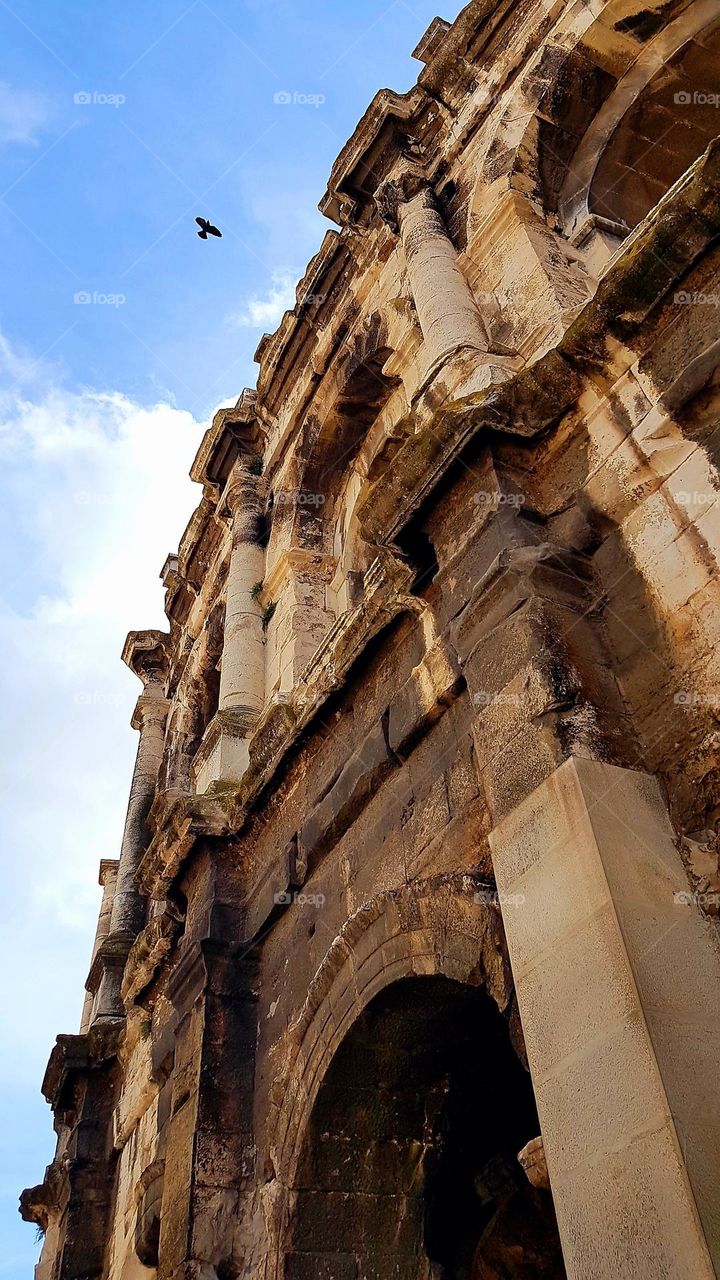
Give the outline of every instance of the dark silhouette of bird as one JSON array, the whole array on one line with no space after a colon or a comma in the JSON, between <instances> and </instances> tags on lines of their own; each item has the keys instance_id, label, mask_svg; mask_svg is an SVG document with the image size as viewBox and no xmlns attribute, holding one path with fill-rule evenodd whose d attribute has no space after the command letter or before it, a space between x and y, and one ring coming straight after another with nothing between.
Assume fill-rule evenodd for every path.
<instances>
[{"instance_id":1,"label":"dark silhouette of bird","mask_svg":"<svg viewBox=\"0 0 720 1280\"><path fill-rule=\"evenodd\" d=\"M200 238L207 239L208 233L216 237L222 238L222 232L208 220L199 216L194 219L201 229L197 233Z\"/></svg>"}]
</instances>

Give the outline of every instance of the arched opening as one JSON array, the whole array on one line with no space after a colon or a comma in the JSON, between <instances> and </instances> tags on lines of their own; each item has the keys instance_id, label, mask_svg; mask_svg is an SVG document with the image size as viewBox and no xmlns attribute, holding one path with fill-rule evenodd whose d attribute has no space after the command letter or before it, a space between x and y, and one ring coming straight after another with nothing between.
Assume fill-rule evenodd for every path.
<instances>
[{"instance_id":1,"label":"arched opening","mask_svg":"<svg viewBox=\"0 0 720 1280\"><path fill-rule=\"evenodd\" d=\"M368 434L401 381L382 372L383 367L392 354L391 348L377 347L368 352L361 344L349 359L340 379L340 388L332 408L311 445L310 456L302 477L301 486L305 493L322 496L323 504L299 503L299 511L301 540L329 550L338 499ZM316 514L311 508L321 505L321 514Z\"/></svg>"},{"instance_id":2,"label":"arched opening","mask_svg":"<svg viewBox=\"0 0 720 1280\"><path fill-rule=\"evenodd\" d=\"M327 497L327 513L332 541L331 551L337 566L331 589L336 614L340 614L358 602L362 588L362 576L368 565L365 545L357 527L356 506L365 478L365 470L358 458L371 430L377 422L399 383L399 379L387 376L382 369L392 353L389 348L380 348L360 360L348 378L332 416L331 435L338 445L328 452L322 481Z\"/></svg>"},{"instance_id":3,"label":"arched opening","mask_svg":"<svg viewBox=\"0 0 720 1280\"><path fill-rule=\"evenodd\" d=\"M365 470L360 455L370 433L382 431L384 411L400 381L382 371L392 352L381 339L379 318L343 355L328 381L327 398L332 403L322 421L312 414L305 419L293 461L274 492L272 526L268 542L265 583L272 596L267 629L266 698L289 692L295 686L337 619L356 605L362 596L362 576L368 566L367 548L359 534L355 506Z\"/></svg>"},{"instance_id":4,"label":"arched opening","mask_svg":"<svg viewBox=\"0 0 720 1280\"><path fill-rule=\"evenodd\" d=\"M655 73L618 124L599 160L590 188L588 202L589 212L631 230L638 225L720 132L720 92L716 70L720 56L720 21L711 32L690 40L661 68Z\"/></svg>"},{"instance_id":5,"label":"arched opening","mask_svg":"<svg viewBox=\"0 0 720 1280\"><path fill-rule=\"evenodd\" d=\"M507 1023L486 991L440 976L403 978L372 999L339 1046L316 1096L298 1166L284 1267L284 1280L503 1280L510 1277L559 1278L565 1276L550 1192L531 1187L516 1155L540 1131L530 1078L512 1046Z\"/></svg>"},{"instance_id":6,"label":"arched opening","mask_svg":"<svg viewBox=\"0 0 720 1280\"><path fill-rule=\"evenodd\" d=\"M557 197L560 225L599 273L627 235L640 224L720 133L720 97L715 70L720 52L720 29L715 0L695 0L672 22L652 32L635 59L602 100L564 166L564 181Z\"/></svg>"}]
</instances>

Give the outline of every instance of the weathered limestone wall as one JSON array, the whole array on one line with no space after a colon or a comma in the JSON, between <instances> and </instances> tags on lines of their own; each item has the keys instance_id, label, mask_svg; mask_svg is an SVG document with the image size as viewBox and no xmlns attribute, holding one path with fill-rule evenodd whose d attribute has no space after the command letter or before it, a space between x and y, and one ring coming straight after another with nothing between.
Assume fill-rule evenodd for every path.
<instances>
[{"instance_id":1,"label":"weathered limestone wall","mask_svg":"<svg viewBox=\"0 0 720 1280\"><path fill-rule=\"evenodd\" d=\"M59 1150L42 1184L23 1193L22 1212L47 1232L38 1280L233 1280L387 1280L387 1276L688 1277L719 1275L717 1123L718 934L718 436L720 335L720 149L706 111L696 121L683 95L712 71L719 20L706 0L495 3L473 0L451 26L436 18L415 52L424 67L408 95L380 92L337 160L321 207L335 223L298 286L296 305L258 347L258 388L215 416L191 469L203 498L162 571L169 633L131 632L122 655L146 686L134 724L142 738L118 869L108 870L80 1035L59 1037L42 1087L54 1110Z\"/></svg>"}]
</instances>

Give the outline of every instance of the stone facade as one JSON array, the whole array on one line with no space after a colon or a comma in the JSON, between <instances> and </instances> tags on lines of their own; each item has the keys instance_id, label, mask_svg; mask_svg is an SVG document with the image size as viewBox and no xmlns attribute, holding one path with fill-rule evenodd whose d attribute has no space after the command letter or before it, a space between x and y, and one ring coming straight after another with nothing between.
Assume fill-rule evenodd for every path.
<instances>
[{"instance_id":1,"label":"stone facade","mask_svg":"<svg viewBox=\"0 0 720 1280\"><path fill-rule=\"evenodd\" d=\"M41 1185L22 1193L22 1213L46 1232L37 1280L444 1280L546 1277L698 1280L720 1275L720 991L718 823L720 304L720 15L715 0L472 0L452 25L436 18L415 52L423 70L407 95L379 92L336 162L321 207L333 222L277 331L259 343L257 388L214 417L191 470L203 497L163 571L169 632L131 632L122 656L144 683L133 724L141 736L119 861L101 863L103 900L79 1035L59 1035L42 1088L55 1113L58 1152Z\"/></svg>"}]
</instances>

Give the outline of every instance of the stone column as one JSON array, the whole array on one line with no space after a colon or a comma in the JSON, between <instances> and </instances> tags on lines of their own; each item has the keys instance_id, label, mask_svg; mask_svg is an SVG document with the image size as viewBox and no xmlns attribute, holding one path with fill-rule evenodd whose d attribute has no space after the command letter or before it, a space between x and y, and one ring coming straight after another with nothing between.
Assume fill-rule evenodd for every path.
<instances>
[{"instance_id":1,"label":"stone column","mask_svg":"<svg viewBox=\"0 0 720 1280\"><path fill-rule=\"evenodd\" d=\"M487 332L471 289L461 270L455 248L449 236L430 185L419 175L408 173L383 184L375 197L382 218L400 236L408 271L413 298L427 353L428 376L432 376L452 355L467 349L487 355L489 346Z\"/></svg>"},{"instance_id":2,"label":"stone column","mask_svg":"<svg viewBox=\"0 0 720 1280\"><path fill-rule=\"evenodd\" d=\"M105 859L100 862L99 883L103 889L97 927L92 952L91 965L87 983L80 1028L80 1033L84 1034L90 1026L92 1011L99 978L95 979L96 961L101 945L109 933L113 898L117 879L118 859Z\"/></svg>"},{"instance_id":3,"label":"stone column","mask_svg":"<svg viewBox=\"0 0 720 1280\"><path fill-rule=\"evenodd\" d=\"M264 577L265 553L262 541L265 498L263 481L241 457L235 464L224 496L232 523L232 546L228 573L227 594L220 679L219 710L208 728L193 765L198 793L204 793L214 782L239 781L247 767L249 737L265 704L265 643L261 608L256 595Z\"/></svg>"},{"instance_id":4,"label":"stone column","mask_svg":"<svg viewBox=\"0 0 720 1280\"><path fill-rule=\"evenodd\" d=\"M143 693L138 700L132 720L132 727L140 730L140 735L122 841L110 926L110 936L124 935L134 939L145 923L145 901L135 883L136 874L148 842L147 820L154 797L164 745L165 726L169 705L164 696L163 686L159 682L149 681Z\"/></svg>"},{"instance_id":5,"label":"stone column","mask_svg":"<svg viewBox=\"0 0 720 1280\"><path fill-rule=\"evenodd\" d=\"M657 782L645 774L578 757L568 760L500 822L491 837L494 866L568 1277L573 1280L657 1279L710 1280L720 1269L720 1107L717 1084L720 1055L720 948L715 930L693 900Z\"/></svg>"},{"instance_id":6,"label":"stone column","mask_svg":"<svg viewBox=\"0 0 720 1280\"><path fill-rule=\"evenodd\" d=\"M148 816L155 796L158 775L164 748L165 727L169 704L164 695L164 687L156 670L148 673L145 689L138 700L132 720L132 726L140 731L140 735L124 828L108 933L101 945L98 953L103 964L103 971L93 1020L125 1016L120 991L125 962L130 948L145 923L146 902L136 884L136 874L148 843Z\"/></svg>"},{"instance_id":7,"label":"stone column","mask_svg":"<svg viewBox=\"0 0 720 1280\"><path fill-rule=\"evenodd\" d=\"M232 548L228 576L226 609L221 672L219 705L221 710L232 710L247 715L249 724L254 723L263 708L265 687L264 644L261 609L252 592L264 577L265 552L261 544L264 503L262 482L241 460L234 469L226 497L232 521Z\"/></svg>"}]
</instances>

